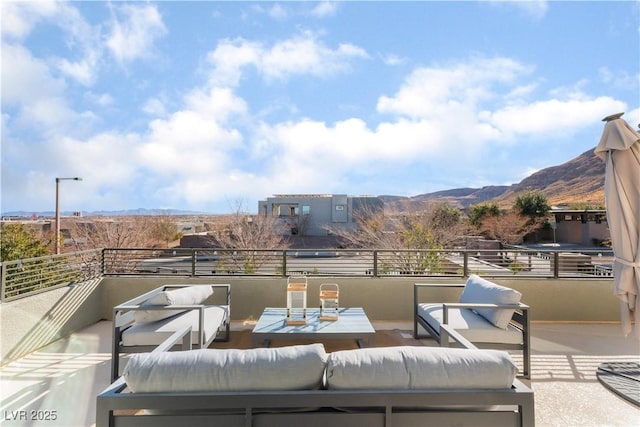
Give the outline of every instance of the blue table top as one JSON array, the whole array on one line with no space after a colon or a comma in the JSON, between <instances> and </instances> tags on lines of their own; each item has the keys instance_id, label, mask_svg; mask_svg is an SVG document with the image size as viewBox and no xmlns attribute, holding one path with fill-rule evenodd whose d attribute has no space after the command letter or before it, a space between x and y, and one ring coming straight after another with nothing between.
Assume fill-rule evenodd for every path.
<instances>
[{"instance_id":1,"label":"blue table top","mask_svg":"<svg viewBox=\"0 0 640 427\"><path fill-rule=\"evenodd\" d=\"M338 320L319 320L319 308L307 308L307 321L305 325L287 325L286 320L287 308L275 308L267 307L264 311L253 330L253 333L282 333L329 334L334 333L338 334L351 333L376 333L374 329L362 308L340 308Z\"/></svg>"}]
</instances>

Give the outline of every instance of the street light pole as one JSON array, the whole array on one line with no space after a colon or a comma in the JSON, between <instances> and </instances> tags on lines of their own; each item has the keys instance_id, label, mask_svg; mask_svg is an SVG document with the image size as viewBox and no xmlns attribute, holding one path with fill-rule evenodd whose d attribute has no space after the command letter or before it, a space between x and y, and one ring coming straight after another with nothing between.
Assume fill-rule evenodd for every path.
<instances>
[{"instance_id":1,"label":"street light pole","mask_svg":"<svg viewBox=\"0 0 640 427\"><path fill-rule=\"evenodd\" d=\"M65 178L55 177L56 187L56 198L55 215L56 229L55 236L56 250L56 254L60 254L60 219L59 198L59 185L60 181L65 180L69 180L80 181L83 179L79 177L71 177Z\"/></svg>"}]
</instances>

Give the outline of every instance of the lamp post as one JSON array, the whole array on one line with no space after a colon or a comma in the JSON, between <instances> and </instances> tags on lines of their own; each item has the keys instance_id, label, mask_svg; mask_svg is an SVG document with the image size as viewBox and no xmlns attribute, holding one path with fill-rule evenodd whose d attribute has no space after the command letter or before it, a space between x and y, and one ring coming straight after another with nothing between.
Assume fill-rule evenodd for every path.
<instances>
[{"instance_id":1,"label":"lamp post","mask_svg":"<svg viewBox=\"0 0 640 427\"><path fill-rule=\"evenodd\" d=\"M56 186L56 202L55 211L56 231L55 236L56 250L56 254L60 254L60 219L59 198L59 185L60 181L67 180L80 181L83 179L79 177L69 177L63 178L57 177L55 178Z\"/></svg>"}]
</instances>

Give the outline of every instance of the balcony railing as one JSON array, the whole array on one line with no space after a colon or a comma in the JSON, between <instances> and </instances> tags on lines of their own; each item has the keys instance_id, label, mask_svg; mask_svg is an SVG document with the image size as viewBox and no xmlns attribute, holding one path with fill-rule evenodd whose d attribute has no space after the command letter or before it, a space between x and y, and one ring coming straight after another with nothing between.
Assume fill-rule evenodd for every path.
<instances>
[{"instance_id":1,"label":"balcony railing","mask_svg":"<svg viewBox=\"0 0 640 427\"><path fill-rule=\"evenodd\" d=\"M43 257L2 262L0 266L1 287L0 298L2 302L8 301L69 285L101 277L102 273L102 250L98 249Z\"/></svg>"},{"instance_id":2,"label":"balcony railing","mask_svg":"<svg viewBox=\"0 0 640 427\"><path fill-rule=\"evenodd\" d=\"M17 261L3 262L0 269L1 285L0 299L4 302L52 289L104 276L139 276L162 275L194 277L209 276L275 276L286 277L291 275L397 277L466 277L472 273L487 277L590 278L612 277L612 250L542 251L517 248L498 250L333 250L324 249L234 250L204 248L150 249L123 249L107 248Z\"/></svg>"}]
</instances>

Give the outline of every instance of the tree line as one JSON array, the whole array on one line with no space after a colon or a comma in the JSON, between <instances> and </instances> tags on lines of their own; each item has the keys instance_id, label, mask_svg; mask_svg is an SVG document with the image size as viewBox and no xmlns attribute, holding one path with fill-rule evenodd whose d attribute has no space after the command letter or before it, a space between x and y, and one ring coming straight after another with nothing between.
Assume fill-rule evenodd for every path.
<instances>
[{"instance_id":1,"label":"tree line","mask_svg":"<svg viewBox=\"0 0 640 427\"><path fill-rule=\"evenodd\" d=\"M356 226L353 232L333 227L327 227L327 231L337 236L345 248L410 249L445 249L453 247L464 236L477 235L506 244L520 244L524 237L544 225L550 208L547 199L538 192L527 192L518 196L511 209L500 209L495 202L473 205L465 215L461 210L444 203L431 203L420 209L400 209L394 212L367 209L354 213ZM176 218L169 215L153 216L134 216L115 219L103 218L69 222L70 245L60 245L68 251L98 248L166 248L181 237ZM234 213L220 217L215 226L206 231L211 241L209 245L223 249L279 249L288 247L289 243L284 224L276 217L247 214L239 205ZM55 253L55 236L50 232L36 232L19 223L3 223L0 232L1 261L40 257ZM304 234L304 224L300 224L300 233Z\"/></svg>"}]
</instances>

